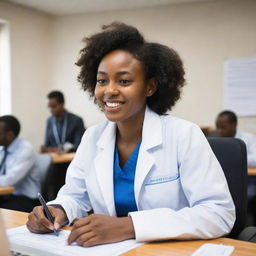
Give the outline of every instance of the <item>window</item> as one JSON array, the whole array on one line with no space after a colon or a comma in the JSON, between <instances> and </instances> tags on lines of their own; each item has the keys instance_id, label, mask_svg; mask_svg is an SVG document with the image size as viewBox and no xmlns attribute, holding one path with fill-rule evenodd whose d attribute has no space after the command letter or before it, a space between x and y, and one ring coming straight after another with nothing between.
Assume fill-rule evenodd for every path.
<instances>
[{"instance_id":1,"label":"window","mask_svg":"<svg viewBox=\"0 0 256 256\"><path fill-rule=\"evenodd\" d=\"M11 85L10 66L10 35L9 26L8 22L5 21L0 19L0 115L10 114L11 112Z\"/></svg>"}]
</instances>

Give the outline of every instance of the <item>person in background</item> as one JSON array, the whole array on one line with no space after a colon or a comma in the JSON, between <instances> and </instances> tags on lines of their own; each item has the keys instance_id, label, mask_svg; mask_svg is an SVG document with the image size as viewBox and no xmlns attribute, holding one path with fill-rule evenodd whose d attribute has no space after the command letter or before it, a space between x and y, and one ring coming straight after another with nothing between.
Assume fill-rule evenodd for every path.
<instances>
[{"instance_id":1,"label":"person in background","mask_svg":"<svg viewBox=\"0 0 256 256\"><path fill-rule=\"evenodd\" d=\"M225 110L218 114L216 121L216 129L218 136L223 137L232 137L240 139L244 141L246 145L247 151L247 159L248 167L256 167L256 135L245 132L239 131L237 129L237 123L238 125L237 117L235 113L231 111Z\"/></svg>"},{"instance_id":2,"label":"person in background","mask_svg":"<svg viewBox=\"0 0 256 256\"><path fill-rule=\"evenodd\" d=\"M20 130L20 124L16 117L10 115L0 116L0 186L15 186L15 191L10 195L4 195L0 197L0 208L4 208L29 212L32 210L35 205L38 205L37 194L40 190L40 175L38 169L36 158L36 154L31 144L27 141L18 137Z\"/></svg>"},{"instance_id":3,"label":"person in background","mask_svg":"<svg viewBox=\"0 0 256 256\"><path fill-rule=\"evenodd\" d=\"M231 231L235 220L235 209L223 171L204 135L197 125L165 113L175 105L180 96L181 90L185 83L183 64L177 52L166 46L156 43L147 42L136 28L122 23L114 23L103 27L103 31L85 39L86 44L77 63L81 68L79 79L84 90L89 91L98 104L108 120L100 124L93 126L86 131L74 158L67 171L66 184L62 187L54 201L48 203L51 212L55 219L54 225L46 219L42 207L35 207L28 217L27 227L31 232L40 233L52 232L53 228L59 229L63 221L75 222L68 239L68 245L74 242L82 246L91 246L134 238L138 241L149 241L169 239L208 239L225 235ZM88 215L93 210L93 214Z\"/></svg>"},{"instance_id":4,"label":"person in background","mask_svg":"<svg viewBox=\"0 0 256 256\"><path fill-rule=\"evenodd\" d=\"M85 130L84 124L82 119L78 116L67 111L64 106L65 102L63 93L59 91L52 91L47 95L48 99L48 106L51 112L52 116L48 118L47 123L45 139L44 145L40 148L42 153L49 152L72 152L76 151L79 144L82 136Z\"/></svg>"},{"instance_id":5,"label":"person in background","mask_svg":"<svg viewBox=\"0 0 256 256\"><path fill-rule=\"evenodd\" d=\"M237 117L235 113L231 111L225 110L218 114L216 121L216 131L218 136L223 137L232 137L240 139L244 141L246 145L247 153L247 163L248 167L256 167L256 135L245 132L239 131L237 130L237 126L238 122ZM247 192L248 198L247 225L256 225L256 181L255 177L248 176L248 188Z\"/></svg>"},{"instance_id":6,"label":"person in background","mask_svg":"<svg viewBox=\"0 0 256 256\"><path fill-rule=\"evenodd\" d=\"M52 91L47 95L48 101L48 106L51 112L52 116L48 118L46 128L45 141L43 146L41 146L41 153L60 153L75 152L80 142L85 129L83 121L80 117L67 111L65 108L65 101L63 93L59 91ZM58 164L54 164L51 170L48 174L47 179L48 186L46 199L51 199L55 198L59 190L65 182L66 172L69 163L60 163Z\"/></svg>"}]
</instances>

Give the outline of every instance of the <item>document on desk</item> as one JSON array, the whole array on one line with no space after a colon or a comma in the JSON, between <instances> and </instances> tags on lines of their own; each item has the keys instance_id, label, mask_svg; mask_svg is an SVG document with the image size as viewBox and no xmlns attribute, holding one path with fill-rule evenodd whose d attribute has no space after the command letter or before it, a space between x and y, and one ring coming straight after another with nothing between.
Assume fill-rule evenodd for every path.
<instances>
[{"instance_id":1,"label":"document on desk","mask_svg":"<svg viewBox=\"0 0 256 256\"><path fill-rule=\"evenodd\" d=\"M195 251L192 255L193 256L217 256L215 255L222 256L227 256L231 255L234 249L234 246L230 246L226 245L218 244L205 243Z\"/></svg>"},{"instance_id":2,"label":"document on desk","mask_svg":"<svg viewBox=\"0 0 256 256\"><path fill-rule=\"evenodd\" d=\"M108 256L119 255L128 251L138 246L142 245L142 243L138 243L133 239L115 243L101 245L90 247L81 247L74 243L71 245L66 245L67 238L71 231L65 230L60 230L58 237L54 233L46 234L36 234L32 233L24 226L19 227L13 228L7 230L8 239L11 245L13 244L25 246L37 249L41 251L44 250L47 256L47 252L55 255L59 255L63 256L74 255L78 256L82 255L91 256Z\"/></svg>"}]
</instances>

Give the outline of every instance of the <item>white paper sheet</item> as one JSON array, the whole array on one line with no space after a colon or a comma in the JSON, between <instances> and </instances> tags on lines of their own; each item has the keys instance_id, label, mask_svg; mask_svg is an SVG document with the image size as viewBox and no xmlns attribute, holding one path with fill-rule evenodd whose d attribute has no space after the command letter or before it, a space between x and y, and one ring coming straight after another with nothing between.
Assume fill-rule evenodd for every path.
<instances>
[{"instance_id":1,"label":"white paper sheet","mask_svg":"<svg viewBox=\"0 0 256 256\"><path fill-rule=\"evenodd\" d=\"M24 226L20 226L20 227L8 229L7 234L10 244L16 244L30 247L31 248L38 248L39 250L43 250L46 252L46 256L48 251L57 255L66 256L70 255L75 256L85 255L88 256L110 256L119 255L140 245L143 243L136 243L136 241L132 239L121 242L102 245L95 246L91 247L82 247L75 244L70 245L66 245L67 238L70 232L71 231L66 230L62 230L59 232L59 236L57 236L53 233L47 234L36 234L32 233Z\"/></svg>"},{"instance_id":2,"label":"white paper sheet","mask_svg":"<svg viewBox=\"0 0 256 256\"><path fill-rule=\"evenodd\" d=\"M224 64L224 108L230 110L234 111L238 116L256 116L256 60L255 56L250 58L231 58L226 60Z\"/></svg>"},{"instance_id":3,"label":"white paper sheet","mask_svg":"<svg viewBox=\"0 0 256 256\"><path fill-rule=\"evenodd\" d=\"M234 249L234 246L230 246L219 244L215 244L205 243L195 251L192 255L193 256L230 256Z\"/></svg>"}]
</instances>

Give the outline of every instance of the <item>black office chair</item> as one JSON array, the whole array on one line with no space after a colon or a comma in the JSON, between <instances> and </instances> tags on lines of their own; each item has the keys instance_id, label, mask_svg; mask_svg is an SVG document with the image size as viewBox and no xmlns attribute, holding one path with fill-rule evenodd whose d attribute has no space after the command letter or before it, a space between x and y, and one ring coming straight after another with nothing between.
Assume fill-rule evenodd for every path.
<instances>
[{"instance_id":1,"label":"black office chair","mask_svg":"<svg viewBox=\"0 0 256 256\"><path fill-rule=\"evenodd\" d=\"M247 206L247 160L246 145L242 140L233 138L217 138L211 137L207 138L210 145L217 158L220 163L225 174L230 191L232 197L236 208L236 220L233 228L231 232L228 237L236 239L244 228L246 224ZM243 237L239 237L239 239L244 240Z\"/></svg>"}]
</instances>

